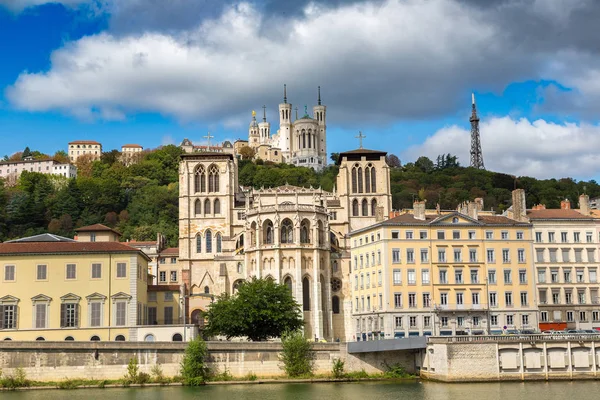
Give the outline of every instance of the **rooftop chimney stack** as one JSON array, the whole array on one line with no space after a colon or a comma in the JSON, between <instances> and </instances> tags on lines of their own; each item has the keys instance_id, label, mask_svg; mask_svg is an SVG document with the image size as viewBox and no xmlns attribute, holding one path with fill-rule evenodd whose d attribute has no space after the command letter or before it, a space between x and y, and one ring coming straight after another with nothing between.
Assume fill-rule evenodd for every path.
<instances>
[{"instance_id":1,"label":"rooftop chimney stack","mask_svg":"<svg viewBox=\"0 0 600 400\"><path fill-rule=\"evenodd\" d=\"M564 199L566 200L561 201L561 209L564 210L569 210L571 209L571 205L569 200L568 199Z\"/></svg>"},{"instance_id":2,"label":"rooftop chimney stack","mask_svg":"<svg viewBox=\"0 0 600 400\"><path fill-rule=\"evenodd\" d=\"M583 194L579 196L579 212L583 215L587 216L590 215L590 206L589 197L587 194Z\"/></svg>"},{"instance_id":3,"label":"rooftop chimney stack","mask_svg":"<svg viewBox=\"0 0 600 400\"><path fill-rule=\"evenodd\" d=\"M512 193L512 209L513 219L519 222L527 222L526 211L526 200L525 193L524 189L515 189Z\"/></svg>"},{"instance_id":4,"label":"rooftop chimney stack","mask_svg":"<svg viewBox=\"0 0 600 400\"><path fill-rule=\"evenodd\" d=\"M424 201L415 201L413 204L413 211L414 217L415 219L425 221L426 200L422 200Z\"/></svg>"}]
</instances>

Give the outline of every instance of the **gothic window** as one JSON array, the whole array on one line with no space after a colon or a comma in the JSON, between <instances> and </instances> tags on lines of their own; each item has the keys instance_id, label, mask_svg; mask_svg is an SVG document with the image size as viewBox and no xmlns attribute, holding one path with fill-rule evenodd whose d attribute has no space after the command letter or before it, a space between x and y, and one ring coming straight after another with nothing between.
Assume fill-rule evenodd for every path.
<instances>
[{"instance_id":1,"label":"gothic window","mask_svg":"<svg viewBox=\"0 0 600 400\"><path fill-rule=\"evenodd\" d=\"M222 241L221 234L219 233L217 233L216 238L216 251L217 253L221 253L222 251Z\"/></svg>"},{"instance_id":2,"label":"gothic window","mask_svg":"<svg viewBox=\"0 0 600 400\"><path fill-rule=\"evenodd\" d=\"M211 211L211 204L209 199L205 199L204 204L204 215L210 215Z\"/></svg>"},{"instance_id":3,"label":"gothic window","mask_svg":"<svg viewBox=\"0 0 600 400\"><path fill-rule=\"evenodd\" d=\"M318 245L321 246L324 244L324 234L323 225L321 221L318 221L317 227L318 231Z\"/></svg>"},{"instance_id":4,"label":"gothic window","mask_svg":"<svg viewBox=\"0 0 600 400\"><path fill-rule=\"evenodd\" d=\"M209 186L208 191L211 192L218 192L219 190L219 171L217 166L215 165L211 165L209 169Z\"/></svg>"},{"instance_id":5,"label":"gothic window","mask_svg":"<svg viewBox=\"0 0 600 400\"><path fill-rule=\"evenodd\" d=\"M373 199L371 202L371 215L374 216L376 215L377 203L376 199Z\"/></svg>"},{"instance_id":6,"label":"gothic window","mask_svg":"<svg viewBox=\"0 0 600 400\"><path fill-rule=\"evenodd\" d=\"M358 191L358 193L363 193L363 172L361 167L360 166L357 170Z\"/></svg>"},{"instance_id":7,"label":"gothic window","mask_svg":"<svg viewBox=\"0 0 600 400\"><path fill-rule=\"evenodd\" d=\"M302 132L302 148L306 148L306 133L303 129Z\"/></svg>"},{"instance_id":8,"label":"gothic window","mask_svg":"<svg viewBox=\"0 0 600 400\"><path fill-rule=\"evenodd\" d=\"M195 205L194 207L195 211L195 215L201 215L201 201L202 200L198 199L195 201Z\"/></svg>"},{"instance_id":9,"label":"gothic window","mask_svg":"<svg viewBox=\"0 0 600 400\"><path fill-rule=\"evenodd\" d=\"M334 292L338 292L341 288L342 284L341 280L337 278L333 278L332 280L331 278L331 290Z\"/></svg>"},{"instance_id":10,"label":"gothic window","mask_svg":"<svg viewBox=\"0 0 600 400\"><path fill-rule=\"evenodd\" d=\"M308 221L307 220L303 220L301 224L300 233L300 242L303 243L310 243L310 234L309 236L310 225Z\"/></svg>"},{"instance_id":11,"label":"gothic window","mask_svg":"<svg viewBox=\"0 0 600 400\"><path fill-rule=\"evenodd\" d=\"M359 204L357 199L354 199L352 205L352 215L354 216L358 216L359 214Z\"/></svg>"},{"instance_id":12,"label":"gothic window","mask_svg":"<svg viewBox=\"0 0 600 400\"><path fill-rule=\"evenodd\" d=\"M293 243L293 225L290 219L285 219L282 221L281 228L281 243L289 243L289 244Z\"/></svg>"},{"instance_id":13,"label":"gothic window","mask_svg":"<svg viewBox=\"0 0 600 400\"><path fill-rule=\"evenodd\" d=\"M209 230L207 230L205 234L206 241L205 250L206 248L206 253L212 253L212 232Z\"/></svg>"},{"instance_id":14,"label":"gothic window","mask_svg":"<svg viewBox=\"0 0 600 400\"><path fill-rule=\"evenodd\" d=\"M358 182L357 173L358 168L356 165L352 170L352 193L357 193L358 189L357 182Z\"/></svg>"},{"instance_id":15,"label":"gothic window","mask_svg":"<svg viewBox=\"0 0 600 400\"><path fill-rule=\"evenodd\" d=\"M310 311L310 283L308 277L305 277L302 282L303 298L303 310L306 311Z\"/></svg>"},{"instance_id":16,"label":"gothic window","mask_svg":"<svg viewBox=\"0 0 600 400\"><path fill-rule=\"evenodd\" d=\"M289 276L284 279L284 284L288 289L291 293L292 291L292 280Z\"/></svg>"},{"instance_id":17,"label":"gothic window","mask_svg":"<svg viewBox=\"0 0 600 400\"><path fill-rule=\"evenodd\" d=\"M340 304L339 297L337 296L333 296L332 299L332 310L333 314L339 314L340 312Z\"/></svg>"},{"instance_id":18,"label":"gothic window","mask_svg":"<svg viewBox=\"0 0 600 400\"><path fill-rule=\"evenodd\" d=\"M270 220L266 220L263 225L263 244L273 244L273 237L274 231L273 224Z\"/></svg>"},{"instance_id":19,"label":"gothic window","mask_svg":"<svg viewBox=\"0 0 600 400\"><path fill-rule=\"evenodd\" d=\"M368 216L368 201L365 199L363 199L362 204L362 216Z\"/></svg>"},{"instance_id":20,"label":"gothic window","mask_svg":"<svg viewBox=\"0 0 600 400\"><path fill-rule=\"evenodd\" d=\"M220 205L220 201L219 199L215 199L214 202L213 211L215 215L219 215L221 214Z\"/></svg>"},{"instance_id":21,"label":"gothic window","mask_svg":"<svg viewBox=\"0 0 600 400\"><path fill-rule=\"evenodd\" d=\"M201 192L205 192L206 188L206 172L204 166L200 165L196 169L194 177L194 183L195 187L194 188L196 193Z\"/></svg>"},{"instance_id":22,"label":"gothic window","mask_svg":"<svg viewBox=\"0 0 600 400\"><path fill-rule=\"evenodd\" d=\"M311 148L312 130L308 130L308 148Z\"/></svg>"},{"instance_id":23,"label":"gothic window","mask_svg":"<svg viewBox=\"0 0 600 400\"><path fill-rule=\"evenodd\" d=\"M376 171L375 166L372 166L370 171L371 177L371 193L376 193L377 189L376 188Z\"/></svg>"},{"instance_id":24,"label":"gothic window","mask_svg":"<svg viewBox=\"0 0 600 400\"><path fill-rule=\"evenodd\" d=\"M370 172L371 168L370 166L367 166L367 168L365 168L365 193L369 193L371 188L371 182L370 178L371 176Z\"/></svg>"},{"instance_id":25,"label":"gothic window","mask_svg":"<svg viewBox=\"0 0 600 400\"><path fill-rule=\"evenodd\" d=\"M298 143L298 149L302 148L301 147L301 137L299 131L297 131Z\"/></svg>"},{"instance_id":26,"label":"gothic window","mask_svg":"<svg viewBox=\"0 0 600 400\"><path fill-rule=\"evenodd\" d=\"M196 240L196 253L201 253L202 243L202 237L199 235L197 235Z\"/></svg>"},{"instance_id":27,"label":"gothic window","mask_svg":"<svg viewBox=\"0 0 600 400\"><path fill-rule=\"evenodd\" d=\"M204 289L204 293L206 294L210 294L210 290L208 286L205 286Z\"/></svg>"}]
</instances>

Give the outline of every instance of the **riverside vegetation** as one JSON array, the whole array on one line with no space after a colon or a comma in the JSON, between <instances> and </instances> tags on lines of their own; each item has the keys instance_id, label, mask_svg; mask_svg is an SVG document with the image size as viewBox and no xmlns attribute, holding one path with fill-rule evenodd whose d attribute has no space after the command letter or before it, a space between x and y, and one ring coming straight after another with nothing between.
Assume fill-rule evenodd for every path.
<instances>
[{"instance_id":1,"label":"riverside vegetation","mask_svg":"<svg viewBox=\"0 0 600 400\"><path fill-rule=\"evenodd\" d=\"M119 152L114 150L103 153L99 162L86 157L78 159L78 177L74 179L25 171L17 182L6 182L0 179L0 241L47 232L71 237L77 227L98 223L103 223L123 233L123 239L154 240L157 232L164 233L170 246L177 246L178 230L178 175L179 157L182 151L178 146L170 145L142 153L139 162L126 167L119 160ZM484 198L486 208L502 211L511 203L511 191L516 186L526 190L528 207L540 202L551 208L558 208L561 200L567 198L575 205L580 193L586 193L592 198L600 196L600 185L595 181L576 181L570 178L539 180L529 177L514 177L506 174L461 167L455 155L439 155L435 162L426 157L420 157L413 163L401 164L397 157L389 155L391 191L393 209L410 208L415 199L426 199L431 207L438 203L442 209L454 209L460 202L478 197ZM271 187L286 184L319 187L329 191L333 190L338 170L337 165L331 165L318 173L308 168L257 161L241 160L239 164L239 184L246 187ZM49 157L38 152L28 150L27 154L39 159ZM69 161L65 153L58 152L53 157L63 161ZM20 160L25 154L17 153L6 159ZM332 153L332 160L337 160L340 154Z\"/></svg>"}]
</instances>

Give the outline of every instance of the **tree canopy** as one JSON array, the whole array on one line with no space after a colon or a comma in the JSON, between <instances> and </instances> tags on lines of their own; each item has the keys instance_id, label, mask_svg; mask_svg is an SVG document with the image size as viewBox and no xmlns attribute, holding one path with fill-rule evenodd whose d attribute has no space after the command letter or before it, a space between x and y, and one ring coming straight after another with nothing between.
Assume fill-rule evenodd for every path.
<instances>
[{"instance_id":1,"label":"tree canopy","mask_svg":"<svg viewBox=\"0 0 600 400\"><path fill-rule=\"evenodd\" d=\"M224 294L218 297L210 306L206 315L208 322L205 332L211 336L221 335L228 338L237 337L246 337L254 341L263 341L268 339L281 337L285 332L296 331L303 326L302 314L300 310L300 305L296 302L287 286L275 283L271 278L261 279L254 278L253 280L240 282L236 293L232 295Z\"/></svg>"}]
</instances>

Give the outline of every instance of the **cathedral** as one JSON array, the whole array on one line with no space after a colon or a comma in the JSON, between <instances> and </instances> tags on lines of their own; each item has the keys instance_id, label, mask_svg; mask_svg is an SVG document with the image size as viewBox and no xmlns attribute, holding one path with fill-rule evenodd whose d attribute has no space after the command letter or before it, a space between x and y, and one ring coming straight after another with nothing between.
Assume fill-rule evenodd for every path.
<instances>
[{"instance_id":1,"label":"cathedral","mask_svg":"<svg viewBox=\"0 0 600 400\"><path fill-rule=\"evenodd\" d=\"M318 90L317 105L313 107L313 113L311 117L305 105L303 117L298 118L298 108L295 109L295 117L292 121L292 104L287 102L287 89L284 84L284 92L283 103L279 104L279 128L275 134L271 135L271 126L266 117L266 109L264 105L262 122L256 122L256 112L252 111L252 120L249 127L248 141L242 140L236 142L236 150L247 145L255 151L255 158L280 163L285 163L312 168L318 171L322 170L327 164L326 131L326 108L321 101L320 86Z\"/></svg>"},{"instance_id":2,"label":"cathedral","mask_svg":"<svg viewBox=\"0 0 600 400\"><path fill-rule=\"evenodd\" d=\"M338 161L339 173L332 193L319 188L303 188L289 185L258 189L241 187L238 182L238 159L233 151L197 149L190 144L182 155L179 170L179 257L189 297L186 307L189 320L201 325L200 317L214 295L234 292L241 281L255 277L269 278L286 285L302 308L305 322L305 337L331 340L352 338L353 327L349 326L352 307L349 281L351 265L349 232L371 225L386 218L391 210L390 174L385 159L386 153L362 148L341 153ZM281 109L279 133L270 139L268 125L258 124L257 142L277 143L287 162L318 168L325 166L325 106L315 106L315 119L308 117L290 122L291 106L285 97Z\"/></svg>"}]
</instances>

